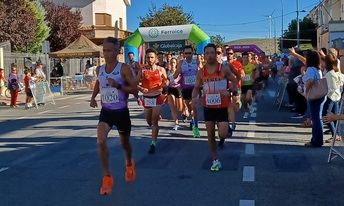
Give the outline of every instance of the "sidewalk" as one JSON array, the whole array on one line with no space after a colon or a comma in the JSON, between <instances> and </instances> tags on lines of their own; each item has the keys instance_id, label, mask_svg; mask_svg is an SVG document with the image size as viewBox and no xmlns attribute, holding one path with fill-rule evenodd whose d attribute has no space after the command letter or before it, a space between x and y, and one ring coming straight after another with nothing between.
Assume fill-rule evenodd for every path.
<instances>
[{"instance_id":1,"label":"sidewalk","mask_svg":"<svg viewBox=\"0 0 344 206\"><path fill-rule=\"evenodd\" d=\"M10 103L10 98L8 98L5 96L0 96L0 108L5 107L9 107ZM18 96L17 101L17 105L25 105L26 94L24 93L19 93Z\"/></svg>"}]
</instances>

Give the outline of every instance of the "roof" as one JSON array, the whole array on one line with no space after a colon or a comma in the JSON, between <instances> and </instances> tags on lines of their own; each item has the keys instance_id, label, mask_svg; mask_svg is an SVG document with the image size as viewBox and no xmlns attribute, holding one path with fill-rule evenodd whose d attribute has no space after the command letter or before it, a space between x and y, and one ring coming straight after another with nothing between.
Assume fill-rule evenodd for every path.
<instances>
[{"instance_id":1,"label":"roof","mask_svg":"<svg viewBox=\"0 0 344 206\"><path fill-rule=\"evenodd\" d=\"M96 0L49 0L52 2L56 4L60 5L64 4L72 8L83 8L95 1Z\"/></svg>"},{"instance_id":2,"label":"roof","mask_svg":"<svg viewBox=\"0 0 344 206\"><path fill-rule=\"evenodd\" d=\"M86 37L82 35L80 37L68 46L60 51L49 53L49 56L53 58L83 58L100 57L101 55L102 50L100 46L98 46Z\"/></svg>"},{"instance_id":3,"label":"roof","mask_svg":"<svg viewBox=\"0 0 344 206\"><path fill-rule=\"evenodd\" d=\"M83 8L95 1L97 0L49 0L54 3L60 5L64 4L72 8ZM126 5L127 6L131 6L131 0L123 0Z\"/></svg>"},{"instance_id":4,"label":"roof","mask_svg":"<svg viewBox=\"0 0 344 206\"><path fill-rule=\"evenodd\" d=\"M225 43L225 45L255 45L257 46L267 54L271 54L275 53L275 48L274 39L253 38L248 38L246 39L240 39L232 41ZM277 54L279 52L278 49L278 39L276 39Z\"/></svg>"}]
</instances>

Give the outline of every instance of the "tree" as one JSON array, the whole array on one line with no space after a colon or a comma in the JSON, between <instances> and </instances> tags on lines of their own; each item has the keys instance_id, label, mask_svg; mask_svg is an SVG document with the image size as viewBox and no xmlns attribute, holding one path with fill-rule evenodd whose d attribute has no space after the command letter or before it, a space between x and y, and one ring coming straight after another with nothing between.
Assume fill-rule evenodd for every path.
<instances>
[{"instance_id":1,"label":"tree","mask_svg":"<svg viewBox=\"0 0 344 206\"><path fill-rule=\"evenodd\" d=\"M180 25L187 24L191 24L194 22L193 19L193 15L190 13L185 13L183 10L182 6L171 6L167 4L164 4L161 9L157 9L155 5L151 5L153 6L149 9L148 15L147 13L145 17L139 17L141 21L140 23L140 27L144 27L163 26Z\"/></svg>"},{"instance_id":2,"label":"tree","mask_svg":"<svg viewBox=\"0 0 344 206\"><path fill-rule=\"evenodd\" d=\"M213 42L216 46L223 47L225 42L225 37L223 37L220 35L213 35L215 36L210 36L211 42L212 44Z\"/></svg>"},{"instance_id":3,"label":"tree","mask_svg":"<svg viewBox=\"0 0 344 206\"><path fill-rule=\"evenodd\" d=\"M7 41L11 41L12 50L17 51L27 51L29 46L35 41L35 30L37 27L37 20L31 10L27 1L25 0L15 0L17 1L9 0L0 0L0 20L1 18L0 25L0 42Z\"/></svg>"},{"instance_id":4,"label":"tree","mask_svg":"<svg viewBox=\"0 0 344 206\"><path fill-rule=\"evenodd\" d=\"M46 20L48 23L48 25L51 29L51 34L48 39L50 41L51 51L57 51L62 49L66 47L75 40L80 37L81 33L79 29L81 25L82 18L81 13L78 9L76 12L71 11L71 8L65 5L57 5L47 0L43 0L42 4L46 11Z\"/></svg>"},{"instance_id":5,"label":"tree","mask_svg":"<svg viewBox=\"0 0 344 206\"><path fill-rule=\"evenodd\" d=\"M299 23L300 27L300 39L309 39L312 41L300 41L300 43L310 43L314 46L316 46L317 42L317 31L316 33L317 24L313 22L310 18L305 18ZM296 42L297 36L297 22L295 18L294 20L292 20L288 27L288 29L283 35L283 39L287 39L288 40L283 40L283 46L284 48L288 48L293 47L297 45L297 40Z\"/></svg>"},{"instance_id":6,"label":"tree","mask_svg":"<svg viewBox=\"0 0 344 206\"><path fill-rule=\"evenodd\" d=\"M41 3L37 0L32 0L34 1L28 1L29 5L29 6L35 17L37 21L37 26L35 30L35 41L30 45L28 50L31 52L35 53L40 52L44 41L49 37L50 28L48 26L46 20L45 22L46 14L46 13Z\"/></svg>"}]
</instances>

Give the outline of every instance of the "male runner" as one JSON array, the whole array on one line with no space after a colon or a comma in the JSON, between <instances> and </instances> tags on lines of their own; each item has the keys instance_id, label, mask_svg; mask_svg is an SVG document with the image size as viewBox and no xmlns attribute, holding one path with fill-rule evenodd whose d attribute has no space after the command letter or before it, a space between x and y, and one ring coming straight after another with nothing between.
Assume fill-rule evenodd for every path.
<instances>
[{"instance_id":1,"label":"male runner","mask_svg":"<svg viewBox=\"0 0 344 206\"><path fill-rule=\"evenodd\" d=\"M146 49L146 62L148 65L141 70L138 75L138 79L140 84L138 88L143 94L143 101L145 116L147 123L152 129L152 139L148 153L153 155L155 152L159 130L159 126L158 124L161 107L164 102L165 98L162 93L164 87L166 87L169 83L165 69L165 68L156 65L157 56L157 52L153 49Z\"/></svg>"},{"instance_id":2,"label":"male runner","mask_svg":"<svg viewBox=\"0 0 344 206\"><path fill-rule=\"evenodd\" d=\"M206 126L209 146L213 160L210 170L213 171L219 171L222 166L218 158L215 136L215 124L217 124L219 137L222 144L228 135L228 114L227 109L230 102L230 94L228 90L228 81L235 82L233 90L235 92L237 83L235 78L233 79L229 68L225 65L218 63L216 57L216 46L213 44L208 44L204 49L206 63L203 68L204 69L198 71L194 88L192 95L192 100L195 108L198 105L199 95L202 89L202 94L201 101L204 108L204 118Z\"/></svg>"},{"instance_id":3,"label":"male runner","mask_svg":"<svg viewBox=\"0 0 344 206\"><path fill-rule=\"evenodd\" d=\"M180 75L181 75L181 79L182 97L184 102L186 106L185 110L187 111L185 113L187 117L191 114L192 118L191 123L193 136L196 137L200 137L200 136L197 119L195 116L196 112L194 108L192 108L191 99L192 101L192 92L196 81L196 77L198 70L198 65L196 60L193 60L193 50L192 46L188 45L186 45L183 50L185 59L180 61L177 67L177 69L174 75L175 79L176 78Z\"/></svg>"},{"instance_id":4,"label":"male runner","mask_svg":"<svg viewBox=\"0 0 344 206\"><path fill-rule=\"evenodd\" d=\"M132 161L132 149L129 140L131 129L131 122L128 107L128 94L136 92L137 86L131 70L129 66L118 62L117 59L120 49L120 43L117 38L109 37L103 41L103 52L105 60L105 64L97 68L96 71L98 78L95 84L94 90L91 98L90 105L93 108L98 106L95 98L99 92L101 95L101 106L102 106L99 118L99 122L97 128L97 140L98 150L101 161L103 171L103 175L102 185L100 189L100 195L106 195L111 194L114 181L109 168L109 154L106 141L109 133L113 126L116 126L119 134L122 146L125 151L126 160L125 179L128 182L133 182L136 176L134 159Z\"/></svg>"}]
</instances>

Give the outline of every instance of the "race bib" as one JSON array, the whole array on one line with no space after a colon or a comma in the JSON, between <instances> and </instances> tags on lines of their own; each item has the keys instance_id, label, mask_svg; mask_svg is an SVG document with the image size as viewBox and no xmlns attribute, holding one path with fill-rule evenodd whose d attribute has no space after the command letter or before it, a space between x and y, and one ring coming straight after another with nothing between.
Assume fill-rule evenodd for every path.
<instances>
[{"instance_id":1,"label":"race bib","mask_svg":"<svg viewBox=\"0 0 344 206\"><path fill-rule=\"evenodd\" d=\"M245 75L243 79L245 82L250 82L252 78L251 79L251 75Z\"/></svg>"},{"instance_id":2,"label":"race bib","mask_svg":"<svg viewBox=\"0 0 344 206\"><path fill-rule=\"evenodd\" d=\"M155 98L144 98L144 105L147 107L153 107L157 106L157 99Z\"/></svg>"},{"instance_id":3,"label":"race bib","mask_svg":"<svg viewBox=\"0 0 344 206\"><path fill-rule=\"evenodd\" d=\"M114 103L118 103L119 101L118 94L118 90L114 88L105 88L101 90L101 99L102 103L112 104Z\"/></svg>"},{"instance_id":4,"label":"race bib","mask_svg":"<svg viewBox=\"0 0 344 206\"><path fill-rule=\"evenodd\" d=\"M206 105L209 106L216 106L221 105L221 98L220 94L206 94Z\"/></svg>"},{"instance_id":5,"label":"race bib","mask_svg":"<svg viewBox=\"0 0 344 206\"><path fill-rule=\"evenodd\" d=\"M196 76L192 75L194 76L186 76L184 77L184 81L185 85L194 85L196 81Z\"/></svg>"}]
</instances>

